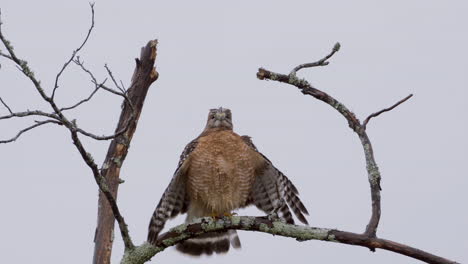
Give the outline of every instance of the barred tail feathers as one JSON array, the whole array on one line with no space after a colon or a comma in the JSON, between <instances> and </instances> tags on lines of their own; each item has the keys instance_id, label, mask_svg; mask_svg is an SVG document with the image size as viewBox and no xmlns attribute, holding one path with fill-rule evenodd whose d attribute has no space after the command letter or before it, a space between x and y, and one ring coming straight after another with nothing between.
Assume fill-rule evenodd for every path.
<instances>
[{"instance_id":1,"label":"barred tail feathers","mask_svg":"<svg viewBox=\"0 0 468 264\"><path fill-rule=\"evenodd\" d=\"M216 232L212 232L203 234L195 238L192 238L178 244L177 243L176 249L181 252L187 254L194 256L199 256L203 254L211 255L214 253L227 253L229 250L231 245L235 248L241 248L241 244L238 236L236 230L227 230L229 231Z\"/></svg>"}]
</instances>

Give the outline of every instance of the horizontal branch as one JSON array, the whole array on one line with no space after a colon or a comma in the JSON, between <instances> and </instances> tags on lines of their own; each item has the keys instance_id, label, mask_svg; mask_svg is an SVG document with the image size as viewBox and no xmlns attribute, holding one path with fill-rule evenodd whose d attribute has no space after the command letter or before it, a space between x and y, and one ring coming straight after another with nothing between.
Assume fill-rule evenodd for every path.
<instances>
[{"instance_id":1,"label":"horizontal branch","mask_svg":"<svg viewBox=\"0 0 468 264\"><path fill-rule=\"evenodd\" d=\"M39 110L35 110L33 111L28 111L12 113L10 115L0 116L0 120L5 119L9 119L15 117L37 116L42 116L52 118L58 120L60 119L55 114L47 113Z\"/></svg>"},{"instance_id":2,"label":"horizontal branch","mask_svg":"<svg viewBox=\"0 0 468 264\"><path fill-rule=\"evenodd\" d=\"M356 245L369 248L379 248L411 257L428 263L439 264L458 263L412 247L385 239L375 238L370 238L366 235L340 231L335 229L321 228L305 226L292 225L277 221L272 221L265 217L236 216L219 219L214 219L210 217L195 219L192 223L180 225L161 235L158 239L157 246L153 246L147 242L131 250L126 252L120 264L140 264L150 260L155 255L169 247L187 239L192 238L204 233L216 231L224 231L232 229L267 233L275 235L293 238L299 241L318 240L351 245Z\"/></svg>"},{"instance_id":3,"label":"horizontal branch","mask_svg":"<svg viewBox=\"0 0 468 264\"><path fill-rule=\"evenodd\" d=\"M128 122L128 123L125 127L118 131L114 134L106 136L99 136L92 133L86 131L80 128L76 127L76 131L83 135L87 136L96 140L108 140L113 139L122 135L126 132L131 125L131 122Z\"/></svg>"},{"instance_id":4,"label":"horizontal branch","mask_svg":"<svg viewBox=\"0 0 468 264\"><path fill-rule=\"evenodd\" d=\"M44 124L53 123L60 125L62 125L63 124L55 120L47 120L45 121L36 121L36 124L32 125L21 130L17 133L17 135L10 139L6 140L0 140L0 144L9 143L16 141L22 134L37 127L44 125Z\"/></svg>"}]
</instances>

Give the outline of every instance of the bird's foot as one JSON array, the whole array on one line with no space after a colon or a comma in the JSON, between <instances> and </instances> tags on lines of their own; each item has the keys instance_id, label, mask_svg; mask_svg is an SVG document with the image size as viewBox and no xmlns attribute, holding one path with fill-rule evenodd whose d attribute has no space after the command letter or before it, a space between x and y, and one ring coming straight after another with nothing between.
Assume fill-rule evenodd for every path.
<instances>
[{"instance_id":1,"label":"bird's foot","mask_svg":"<svg viewBox=\"0 0 468 264\"><path fill-rule=\"evenodd\" d=\"M230 213L232 212L225 212L221 214L214 212L213 211L210 215L210 217L211 217L216 220L217 219L222 219L224 217L231 217L235 215L236 215L238 214L234 212Z\"/></svg>"},{"instance_id":2,"label":"bird's foot","mask_svg":"<svg viewBox=\"0 0 468 264\"><path fill-rule=\"evenodd\" d=\"M271 222L281 221L281 219L278 214L277 211L272 211L274 212L270 212L267 216L268 220L273 221Z\"/></svg>"},{"instance_id":3,"label":"bird's foot","mask_svg":"<svg viewBox=\"0 0 468 264\"><path fill-rule=\"evenodd\" d=\"M226 217L231 217L237 215L237 213L233 212L226 212L222 215Z\"/></svg>"}]
</instances>

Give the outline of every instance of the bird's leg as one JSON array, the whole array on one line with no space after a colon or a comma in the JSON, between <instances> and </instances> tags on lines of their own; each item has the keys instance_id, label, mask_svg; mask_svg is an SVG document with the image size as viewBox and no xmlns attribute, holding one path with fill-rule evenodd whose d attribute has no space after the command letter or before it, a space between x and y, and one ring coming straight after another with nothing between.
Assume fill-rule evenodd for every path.
<instances>
[{"instance_id":1,"label":"bird's leg","mask_svg":"<svg viewBox=\"0 0 468 264\"><path fill-rule=\"evenodd\" d=\"M237 215L237 213L233 212L225 212L223 215L226 217L231 217Z\"/></svg>"},{"instance_id":2,"label":"bird's leg","mask_svg":"<svg viewBox=\"0 0 468 264\"><path fill-rule=\"evenodd\" d=\"M285 199L281 199L276 205L273 209L267 216L267 218L271 221L281 221L281 219L278 214L278 213L282 207L286 205L286 204L284 200Z\"/></svg>"},{"instance_id":3,"label":"bird's leg","mask_svg":"<svg viewBox=\"0 0 468 264\"><path fill-rule=\"evenodd\" d=\"M212 211L210 215L210 217L214 219L215 220L220 218L220 215L216 212Z\"/></svg>"},{"instance_id":4,"label":"bird's leg","mask_svg":"<svg viewBox=\"0 0 468 264\"><path fill-rule=\"evenodd\" d=\"M220 219L224 217L231 217L235 215L237 215L237 213L233 212L225 212L221 214L213 211L209 216L216 220L216 219Z\"/></svg>"}]
</instances>

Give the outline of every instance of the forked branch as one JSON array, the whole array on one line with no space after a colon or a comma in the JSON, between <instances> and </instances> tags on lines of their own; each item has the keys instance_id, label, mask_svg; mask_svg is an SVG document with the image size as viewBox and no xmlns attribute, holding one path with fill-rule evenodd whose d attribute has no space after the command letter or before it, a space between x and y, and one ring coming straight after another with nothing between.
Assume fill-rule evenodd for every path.
<instances>
[{"instance_id":1,"label":"forked branch","mask_svg":"<svg viewBox=\"0 0 468 264\"><path fill-rule=\"evenodd\" d=\"M47 95L41 84L27 64L25 60L19 58L14 51L12 45L3 34L0 21L0 40L6 48L8 55L1 54L2 56L14 62L20 70L33 84L35 88L39 93L43 100L47 102L52 109L53 113L47 113L38 110L14 113L2 100L2 104L9 110L10 115L0 116L0 120L16 117L37 116L48 117L52 119L39 122L22 130L13 138L8 140L0 141L0 143L6 143L14 141L25 132L48 123L54 123L66 127L70 132L74 144L86 163L92 171L95 180L99 188L106 198L113 214L119 225L126 249L130 249L134 247L129 235L129 231L116 203L115 199L106 180L101 173L91 154L86 150L78 136L78 133L100 140L107 139L114 139L126 132L122 129L112 136L97 136L86 131L78 127L75 120L71 120L65 116L63 112L66 108L60 108L57 104L54 98L55 93L58 87L58 82L61 75L68 66L74 59L86 43L91 33L94 26L94 7L91 3L92 22L85 39L81 45L73 52L71 58L66 62L57 75L51 96ZM124 127L128 129L134 120L131 114L130 118L126 120L128 125ZM113 91L124 98L127 102L129 99L121 93Z\"/></svg>"}]
</instances>

